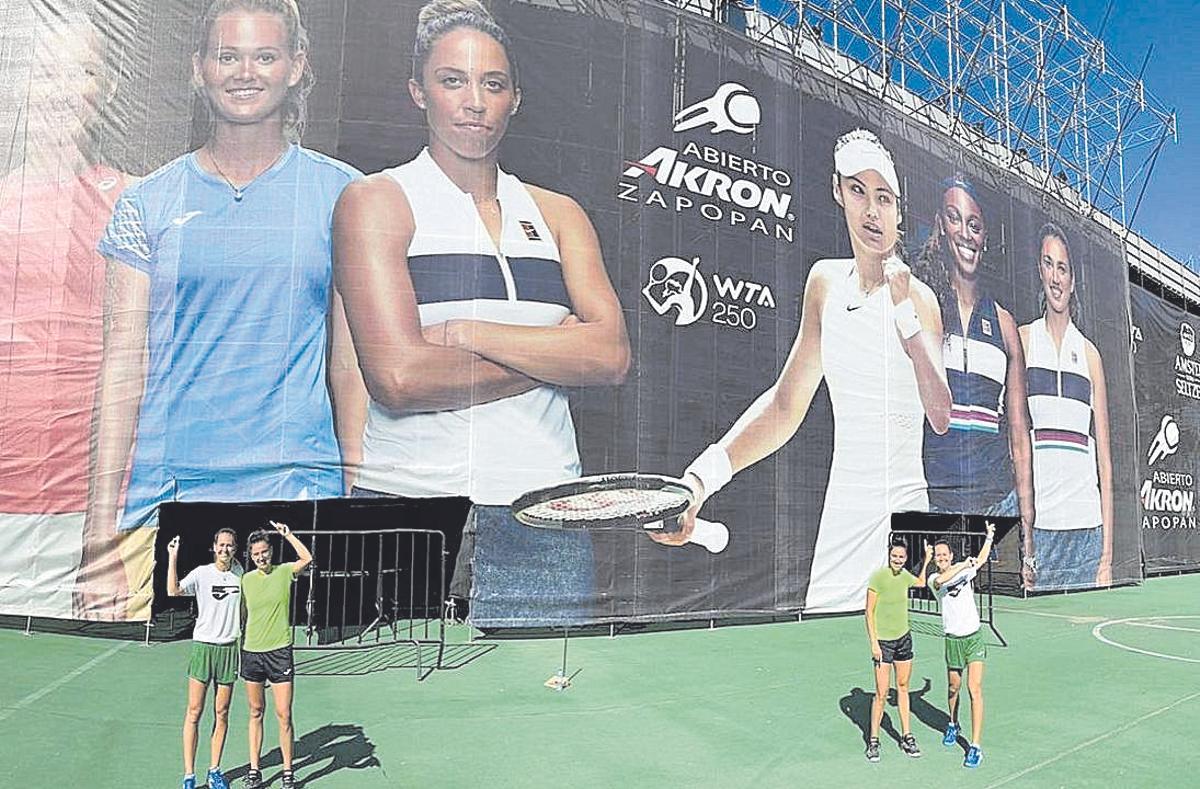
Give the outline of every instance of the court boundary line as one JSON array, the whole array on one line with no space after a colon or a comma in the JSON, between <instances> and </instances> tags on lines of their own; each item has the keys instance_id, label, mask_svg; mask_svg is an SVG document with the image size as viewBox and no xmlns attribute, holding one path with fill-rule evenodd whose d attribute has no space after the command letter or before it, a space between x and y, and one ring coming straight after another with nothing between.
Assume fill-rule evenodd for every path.
<instances>
[{"instance_id":1,"label":"court boundary line","mask_svg":"<svg viewBox=\"0 0 1200 789\"><path fill-rule=\"evenodd\" d=\"M1065 620L1069 621L1075 624L1086 624L1096 622L1102 622L1104 618L1100 616L1092 615L1076 615L1037 611L1031 611L1018 608L998 607L994 610L1005 613L1011 613Z\"/></svg>"},{"instance_id":2,"label":"court boundary line","mask_svg":"<svg viewBox=\"0 0 1200 789\"><path fill-rule=\"evenodd\" d=\"M1167 615L1165 616L1147 616L1129 617L1121 619L1107 620L1096 625L1092 630L1092 635L1102 643L1133 653L1164 659L1187 663L1200 664L1200 658L1193 658L1157 652L1120 643L1107 637L1103 634L1103 628L1112 625L1127 624L1132 626L1155 627L1162 629L1185 630L1189 632L1200 632L1194 629L1182 628L1172 628L1159 625L1143 624L1144 620L1159 620L1200 619L1200 615Z\"/></svg>"},{"instance_id":3,"label":"court boundary line","mask_svg":"<svg viewBox=\"0 0 1200 789\"><path fill-rule=\"evenodd\" d=\"M1200 691L1197 691L1130 721L1105 733L1098 735L1054 756L1007 776L996 782L989 784L986 789L1002 786L1018 779L1104 740L1121 733L1143 722L1166 712L1184 703L1200 697Z\"/></svg>"},{"instance_id":4,"label":"court boundary line","mask_svg":"<svg viewBox=\"0 0 1200 789\"><path fill-rule=\"evenodd\" d=\"M106 651L94 657L40 689L29 694L12 705L0 710L0 722L4 721L80 676L92 669L132 643L124 640Z\"/></svg>"}]
</instances>

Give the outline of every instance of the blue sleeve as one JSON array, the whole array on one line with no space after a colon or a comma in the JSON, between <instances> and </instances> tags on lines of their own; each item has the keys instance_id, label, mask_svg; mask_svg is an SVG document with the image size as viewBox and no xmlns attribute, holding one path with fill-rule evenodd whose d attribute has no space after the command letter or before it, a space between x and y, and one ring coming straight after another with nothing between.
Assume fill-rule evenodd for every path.
<instances>
[{"instance_id":1,"label":"blue sleeve","mask_svg":"<svg viewBox=\"0 0 1200 789\"><path fill-rule=\"evenodd\" d=\"M111 218L96 248L104 257L122 262L140 271L149 273L152 263L152 253L145 225L144 211L139 195L135 192L126 191L116 202Z\"/></svg>"}]
</instances>

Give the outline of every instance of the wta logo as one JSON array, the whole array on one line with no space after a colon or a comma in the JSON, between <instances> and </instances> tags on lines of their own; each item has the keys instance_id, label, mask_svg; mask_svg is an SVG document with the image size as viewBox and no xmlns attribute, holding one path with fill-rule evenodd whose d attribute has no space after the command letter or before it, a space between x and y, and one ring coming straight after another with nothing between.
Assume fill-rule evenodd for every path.
<instances>
[{"instance_id":1,"label":"wta logo","mask_svg":"<svg viewBox=\"0 0 1200 789\"><path fill-rule=\"evenodd\" d=\"M677 257L666 257L655 262L650 268L648 283L641 291L656 313L662 316L676 309L675 326L685 326L694 323L704 314L708 303L708 289L703 277L698 273L699 257L689 262Z\"/></svg>"},{"instance_id":2,"label":"wta logo","mask_svg":"<svg viewBox=\"0 0 1200 789\"><path fill-rule=\"evenodd\" d=\"M761 108L757 100L744 85L728 82L721 85L712 96L688 106L675 115L673 131L679 133L708 125L710 134L718 134L728 131L743 135L752 133L761 120Z\"/></svg>"}]
</instances>

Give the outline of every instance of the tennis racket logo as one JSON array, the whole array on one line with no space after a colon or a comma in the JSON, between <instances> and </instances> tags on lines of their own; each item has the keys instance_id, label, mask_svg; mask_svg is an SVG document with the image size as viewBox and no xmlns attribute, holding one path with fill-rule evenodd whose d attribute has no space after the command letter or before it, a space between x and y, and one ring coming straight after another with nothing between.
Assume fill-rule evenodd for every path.
<instances>
[{"instance_id":1,"label":"tennis racket logo","mask_svg":"<svg viewBox=\"0 0 1200 789\"><path fill-rule=\"evenodd\" d=\"M649 271L649 280L641 292L658 315L665 315L672 310L676 311L675 326L685 326L694 323L704 314L708 304L708 287L698 269L700 260L697 256L690 261L675 257L665 257L652 264Z\"/></svg>"},{"instance_id":2,"label":"tennis racket logo","mask_svg":"<svg viewBox=\"0 0 1200 789\"><path fill-rule=\"evenodd\" d=\"M719 86L712 96L688 106L675 115L673 131L679 133L711 124L710 133L717 134L728 131L743 135L752 133L761 120L761 108L758 101L744 85L728 82Z\"/></svg>"},{"instance_id":3,"label":"tennis racket logo","mask_svg":"<svg viewBox=\"0 0 1200 789\"><path fill-rule=\"evenodd\" d=\"M1180 442L1180 429L1178 424L1171 415L1163 415L1159 429L1150 444L1148 455L1148 465L1152 467L1156 462L1177 453Z\"/></svg>"}]
</instances>

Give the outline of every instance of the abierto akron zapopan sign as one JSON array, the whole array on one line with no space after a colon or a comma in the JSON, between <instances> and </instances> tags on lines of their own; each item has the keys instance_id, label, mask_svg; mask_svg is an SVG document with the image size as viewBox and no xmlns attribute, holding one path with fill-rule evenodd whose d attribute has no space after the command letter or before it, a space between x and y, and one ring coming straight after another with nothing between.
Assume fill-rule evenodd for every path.
<instances>
[{"instance_id":1,"label":"abierto akron zapopan sign","mask_svg":"<svg viewBox=\"0 0 1200 789\"><path fill-rule=\"evenodd\" d=\"M147 617L156 507L163 502L293 500L380 494L413 500L467 496L476 507L472 617L492 626L860 607L868 568L881 561L890 511L947 507L1026 517L1022 533L1046 589L1138 578L1137 470L1127 322L1122 299L1125 270L1115 243L964 153L935 157L925 133L866 96L847 96L732 32L658 2L639 3L637 21L496 0L486 20L418 39L418 4L326 1L303 4L300 29L271 10L255 33L283 53L276 64L225 51L242 8L231 2L194 28L158 7L39 14L55 2L28 6L6 32L30 57L6 59L4 117L14 128L0 202L6 325L0 491L0 611L116 619ZM703 508L732 531L725 552L661 545L640 534L536 534L512 521L506 506L524 490L582 474L641 471L678 476L713 443L722 446L736 474ZM464 51L486 52L493 69L480 75Z\"/></svg>"},{"instance_id":2,"label":"abierto akron zapopan sign","mask_svg":"<svg viewBox=\"0 0 1200 789\"><path fill-rule=\"evenodd\" d=\"M1139 404L1139 426L1143 444L1138 495L1144 555L1148 573L1193 569L1200 565L1200 540L1196 504L1196 477L1200 472L1195 431L1200 417L1200 368L1196 356L1196 318L1142 287L1131 288L1136 393Z\"/></svg>"}]
</instances>

